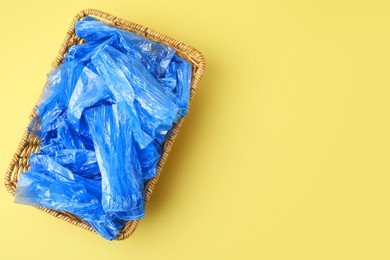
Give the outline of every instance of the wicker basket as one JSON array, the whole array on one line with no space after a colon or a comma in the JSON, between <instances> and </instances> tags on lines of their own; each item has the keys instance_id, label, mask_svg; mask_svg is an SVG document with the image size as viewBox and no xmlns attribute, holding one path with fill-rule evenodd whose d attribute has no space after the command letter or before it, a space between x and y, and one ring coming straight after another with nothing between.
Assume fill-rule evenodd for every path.
<instances>
[{"instance_id":1,"label":"wicker basket","mask_svg":"<svg viewBox=\"0 0 390 260\"><path fill-rule=\"evenodd\" d=\"M77 37L75 33L75 25L77 21L87 16L92 16L98 19L106 22L118 28L132 32L157 42L165 44L176 50L178 55L190 62L193 68L190 96L190 102L194 95L205 68L205 62L201 53L195 49L189 46L157 32L143 26L127 21L106 13L93 9L88 9L82 11L76 15L72 22L59 51L57 56L52 64L52 69L60 65L69 48L74 45L80 44L83 41ZM26 130L9 166L5 176L5 185L7 190L13 195L15 195L18 178L19 174L29 169L28 161L30 154L38 151L40 142L38 138L30 134ZM171 133L166 140L163 147L163 152L158 164L158 174L147 183L145 189L146 189L145 204L149 201L163 167L182 123L183 119L180 119L174 126ZM57 211L40 207L36 207L58 218L90 231L96 233L94 229L74 215L67 212ZM127 221L115 240L122 240L130 236L135 230L140 220ZM30 116L31 120L35 115L34 109Z\"/></svg>"}]
</instances>

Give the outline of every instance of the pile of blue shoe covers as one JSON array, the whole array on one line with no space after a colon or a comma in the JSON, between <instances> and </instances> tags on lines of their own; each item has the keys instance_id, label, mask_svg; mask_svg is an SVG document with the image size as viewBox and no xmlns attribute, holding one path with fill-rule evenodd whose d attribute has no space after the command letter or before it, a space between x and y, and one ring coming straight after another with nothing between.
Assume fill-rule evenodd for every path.
<instances>
[{"instance_id":1,"label":"pile of blue shoe covers","mask_svg":"<svg viewBox=\"0 0 390 260\"><path fill-rule=\"evenodd\" d=\"M30 123L28 131L42 140L38 152L31 154L29 159L30 169L19 176L15 202L72 213L90 225L103 237L110 240L115 239L126 221L141 219L144 215L145 183L157 174L157 163L162 153L162 145L174 124L187 113L189 101L192 67L187 61L176 55L175 50L165 45L157 43L127 31L113 27L92 17L88 17L76 23L76 35L85 41L70 48L61 65L48 74L48 79L36 109L37 115Z\"/></svg>"}]
</instances>

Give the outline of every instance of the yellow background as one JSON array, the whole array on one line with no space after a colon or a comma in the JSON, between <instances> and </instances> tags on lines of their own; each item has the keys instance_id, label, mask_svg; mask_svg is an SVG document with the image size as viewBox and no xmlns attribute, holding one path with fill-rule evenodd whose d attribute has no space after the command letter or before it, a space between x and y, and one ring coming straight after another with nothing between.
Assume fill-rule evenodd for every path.
<instances>
[{"instance_id":1,"label":"yellow background","mask_svg":"<svg viewBox=\"0 0 390 260\"><path fill-rule=\"evenodd\" d=\"M390 151L390 5L388 1L169 1L0 1L0 82L1 86L0 117L0 169L4 173L28 122L28 116L42 89L45 77L74 15L83 8L96 8L144 25L198 48L206 56L207 68L199 89L147 211L147 216L132 237L122 242L111 242L29 207L15 204L4 188L0 188L0 258L5 259L301 259L390 259L390 167L389 163Z\"/></svg>"}]
</instances>

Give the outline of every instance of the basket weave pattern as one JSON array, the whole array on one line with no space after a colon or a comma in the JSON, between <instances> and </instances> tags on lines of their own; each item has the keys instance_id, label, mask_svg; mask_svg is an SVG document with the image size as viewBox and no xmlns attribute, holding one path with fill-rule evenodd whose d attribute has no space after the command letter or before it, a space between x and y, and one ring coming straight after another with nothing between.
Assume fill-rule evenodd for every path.
<instances>
[{"instance_id":1,"label":"basket weave pattern","mask_svg":"<svg viewBox=\"0 0 390 260\"><path fill-rule=\"evenodd\" d=\"M75 26L77 21L82 19L87 16L92 16L98 19L106 22L115 27L129 31L147 38L153 41L165 44L176 50L177 54L191 63L193 69L192 74L190 97L191 102L204 71L205 66L205 62L201 53L195 49L189 46L143 26L122 19L95 9L86 9L77 14L73 20L57 55L51 66L53 68L59 66L66 55L69 48L83 42L75 35ZM18 178L19 174L29 169L28 160L31 153L36 153L39 149L40 139L30 134L26 129L15 154L14 155L5 175L5 185L7 190L13 195L15 195ZM148 202L154 189L183 120L183 118L173 125L171 133L167 138L163 146L163 152L157 166L158 172L156 176L147 182L145 187L146 191L145 196L145 205ZM58 218L95 233L94 229L77 217L70 213L39 207L35 207ZM130 236L135 230L140 220L127 221L115 240L122 240ZM36 115L34 109L30 116L30 120Z\"/></svg>"}]
</instances>

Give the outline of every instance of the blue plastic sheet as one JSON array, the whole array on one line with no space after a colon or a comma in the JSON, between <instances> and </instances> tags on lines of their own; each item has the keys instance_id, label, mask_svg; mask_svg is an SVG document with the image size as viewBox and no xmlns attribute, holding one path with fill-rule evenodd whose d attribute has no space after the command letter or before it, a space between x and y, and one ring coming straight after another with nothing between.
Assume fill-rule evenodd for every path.
<instances>
[{"instance_id":1,"label":"blue plastic sheet","mask_svg":"<svg viewBox=\"0 0 390 260\"><path fill-rule=\"evenodd\" d=\"M31 166L29 170L20 174L15 201L19 203L38 206L71 213L81 218L105 238L111 240L118 235L126 220L135 220L144 217L144 189L146 182L157 174L157 164L162 152L161 147L175 122L186 115L189 101L192 68L187 61L176 55L175 51L168 46L154 42L132 33L118 29L91 17L88 17L76 23L76 35L84 39L84 43L70 48L62 64L48 74L48 79L36 109L37 115L29 125L29 132L41 139L40 150L30 156L29 162Z\"/></svg>"}]
</instances>

